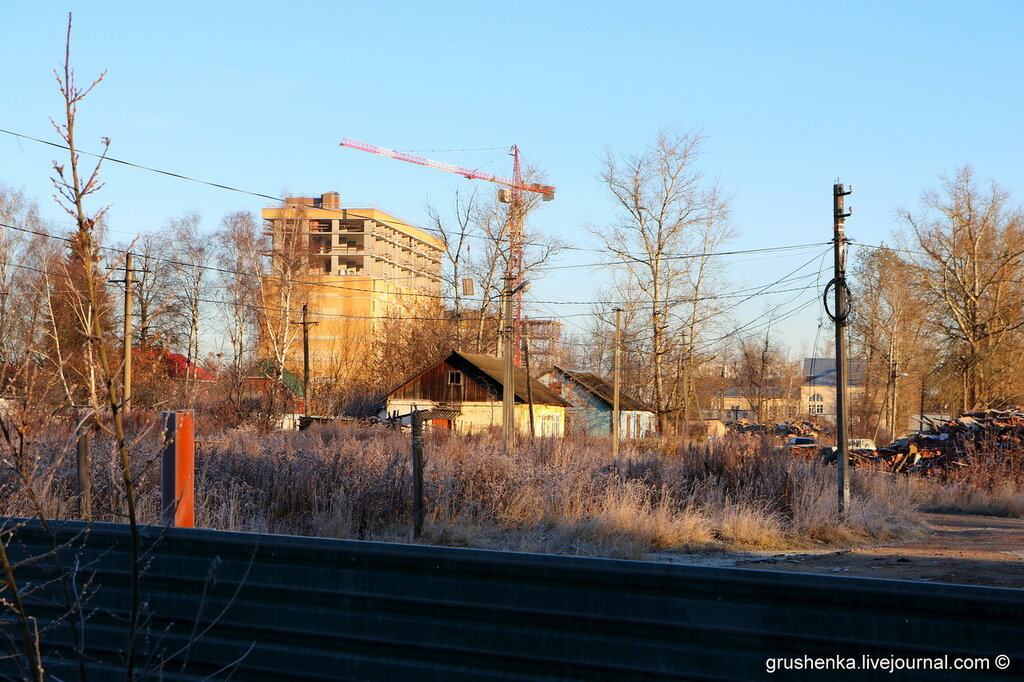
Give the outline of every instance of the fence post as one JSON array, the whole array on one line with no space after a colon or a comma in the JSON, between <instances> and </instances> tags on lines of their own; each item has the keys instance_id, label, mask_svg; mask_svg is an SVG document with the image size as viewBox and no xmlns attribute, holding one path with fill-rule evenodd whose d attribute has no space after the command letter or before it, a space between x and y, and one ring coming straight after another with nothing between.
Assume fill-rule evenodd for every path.
<instances>
[{"instance_id":1,"label":"fence post","mask_svg":"<svg viewBox=\"0 0 1024 682\"><path fill-rule=\"evenodd\" d=\"M80 419L77 442L77 466L79 490L79 507L81 519L85 521L92 521L90 459L89 424L91 416Z\"/></svg>"},{"instance_id":2,"label":"fence post","mask_svg":"<svg viewBox=\"0 0 1024 682\"><path fill-rule=\"evenodd\" d=\"M164 438L162 457L161 507L163 524L170 527L194 527L194 418L192 410L161 412Z\"/></svg>"},{"instance_id":3,"label":"fence post","mask_svg":"<svg viewBox=\"0 0 1024 682\"><path fill-rule=\"evenodd\" d=\"M423 483L423 445L422 441L423 423L423 411L413 410L411 415L412 435L413 498L413 538L419 538L422 532L424 516Z\"/></svg>"}]
</instances>

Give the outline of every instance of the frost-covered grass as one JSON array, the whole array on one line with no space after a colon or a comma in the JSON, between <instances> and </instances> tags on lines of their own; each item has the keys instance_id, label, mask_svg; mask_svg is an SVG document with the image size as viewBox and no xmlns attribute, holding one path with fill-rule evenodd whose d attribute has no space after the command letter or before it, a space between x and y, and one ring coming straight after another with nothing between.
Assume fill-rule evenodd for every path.
<instances>
[{"instance_id":1,"label":"frost-covered grass","mask_svg":"<svg viewBox=\"0 0 1024 682\"><path fill-rule=\"evenodd\" d=\"M607 439L539 439L505 455L498 434L464 435L437 432L426 437L424 474L427 514L422 543L534 552L641 558L651 551L738 548L788 548L887 540L910 535L916 531L915 510L923 501L919 483L883 474L855 472L850 520L840 521L835 511L835 470L788 457L757 441L740 438L686 447L660 440L625 443L616 462L610 459ZM207 438L228 444L202 446L196 455L196 525L219 529L389 541L411 541L410 433L379 426L327 425L301 432L267 433L242 429ZM49 517L77 517L76 474L70 426L56 424L46 428L33 445L36 465L33 489ZM141 418L131 425L136 442L132 450L143 522L156 523L159 515L158 442L154 421ZM124 520L111 445L98 435L93 443L94 520ZM0 483L7 494L6 515L31 515L31 505L18 476L5 467Z\"/></svg>"},{"instance_id":2,"label":"frost-covered grass","mask_svg":"<svg viewBox=\"0 0 1024 682\"><path fill-rule=\"evenodd\" d=\"M577 438L540 440L506 456L496 434L470 435L436 434L427 440L424 476L427 516L423 541L438 544L538 552L639 558L654 550L737 547L780 548L889 539L912 533L916 528L911 486L869 472L855 477L851 520L842 523L836 515L834 471L789 458L754 441L739 439L681 450L656 441L627 444L616 462L610 460L607 441ZM411 538L409 434L378 428L346 428L323 426L301 433L262 435L235 432L229 445L204 454L197 489L205 490L199 518L212 527L334 537L407 541Z\"/></svg>"}]
</instances>

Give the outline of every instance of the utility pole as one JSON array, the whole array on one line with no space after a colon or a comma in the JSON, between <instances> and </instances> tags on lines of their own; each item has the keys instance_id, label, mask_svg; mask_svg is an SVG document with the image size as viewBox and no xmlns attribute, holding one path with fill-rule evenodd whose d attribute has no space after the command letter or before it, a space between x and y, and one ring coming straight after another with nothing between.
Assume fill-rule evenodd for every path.
<instances>
[{"instance_id":1,"label":"utility pole","mask_svg":"<svg viewBox=\"0 0 1024 682\"><path fill-rule=\"evenodd\" d=\"M512 313L514 293L513 291L514 281L513 275L510 269L504 277L503 300L504 334L503 341L503 361L504 365L503 384L503 433L504 449L507 454L511 454L515 447L514 403L515 398L514 375L514 354L513 350L514 328Z\"/></svg>"},{"instance_id":2,"label":"utility pole","mask_svg":"<svg viewBox=\"0 0 1024 682\"><path fill-rule=\"evenodd\" d=\"M110 283L121 283L125 284L124 307L123 348L122 375L123 385L123 390L121 410L126 413L130 411L130 404L132 389L132 319L134 272L133 267L133 255L130 251L126 251L124 265L125 274L123 280L109 280Z\"/></svg>"},{"instance_id":3,"label":"utility pole","mask_svg":"<svg viewBox=\"0 0 1024 682\"><path fill-rule=\"evenodd\" d=\"M621 370L621 316L622 308L614 308L615 320L614 354L613 389L613 398L611 422L612 454L613 460L618 458L620 443L620 392Z\"/></svg>"},{"instance_id":4,"label":"utility pole","mask_svg":"<svg viewBox=\"0 0 1024 682\"><path fill-rule=\"evenodd\" d=\"M851 214L845 210L844 200L852 191L837 183L833 186L834 228L834 276L831 284L834 288L834 312L830 315L835 325L837 427L837 456L838 510L841 516L849 513L850 495L849 439L847 407L847 361L846 330L848 314L847 301L847 286L845 276L845 218Z\"/></svg>"},{"instance_id":5,"label":"utility pole","mask_svg":"<svg viewBox=\"0 0 1024 682\"><path fill-rule=\"evenodd\" d=\"M524 332L521 341L525 367L524 367L527 378L527 397L529 416L530 438L532 444L535 439L535 425L534 404L532 382L532 377L530 369L530 355L528 339L528 333Z\"/></svg>"},{"instance_id":6,"label":"utility pole","mask_svg":"<svg viewBox=\"0 0 1024 682\"><path fill-rule=\"evenodd\" d=\"M132 391L132 307L134 278L133 277L133 255L130 251L125 253L125 271L124 320L123 343L124 354L123 361L123 401L122 410L126 413L130 412L131 407L130 403Z\"/></svg>"},{"instance_id":7,"label":"utility pole","mask_svg":"<svg viewBox=\"0 0 1024 682\"><path fill-rule=\"evenodd\" d=\"M894 366L892 380L892 396L890 408L891 412L891 416L889 421L891 434L890 435L890 441L895 441L899 436L900 429L897 428L897 424L898 414L897 410L898 398L898 386L899 378L909 376L909 374L904 372L898 372L896 366Z\"/></svg>"},{"instance_id":8,"label":"utility pole","mask_svg":"<svg viewBox=\"0 0 1024 682\"><path fill-rule=\"evenodd\" d=\"M413 538L421 537L424 518L423 469L423 422L427 415L427 411L413 409L411 415L412 437L411 436L412 452L413 484Z\"/></svg>"},{"instance_id":9,"label":"utility pole","mask_svg":"<svg viewBox=\"0 0 1024 682\"><path fill-rule=\"evenodd\" d=\"M308 304L304 303L302 307L302 318L300 322L292 322L292 324L302 325L303 345L303 394L305 410L305 416L309 418L311 410L312 397L310 393L310 370L309 349L308 328L319 323L317 322L308 322Z\"/></svg>"}]
</instances>

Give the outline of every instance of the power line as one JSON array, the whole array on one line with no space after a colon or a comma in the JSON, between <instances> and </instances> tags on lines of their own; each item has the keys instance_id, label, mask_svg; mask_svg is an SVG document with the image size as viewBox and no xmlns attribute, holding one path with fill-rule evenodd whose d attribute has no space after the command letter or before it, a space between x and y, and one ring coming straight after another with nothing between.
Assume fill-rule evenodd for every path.
<instances>
[{"instance_id":1,"label":"power line","mask_svg":"<svg viewBox=\"0 0 1024 682\"><path fill-rule=\"evenodd\" d=\"M374 289L367 289L351 286L286 277L269 273L257 273L208 265L202 265L165 257L132 251L140 259L155 261L177 266L204 270L243 277L253 277L283 284L295 284L317 288L325 288L374 294L382 293ZM46 232L0 222L1 227L73 244L73 239L50 234ZM555 305L581 305L626 303L626 301L605 301L594 300L573 302L553 301L545 302ZM403 291L400 295L441 300L449 298L443 294L433 294L425 292ZM125 251L114 247L97 245L97 249L121 255ZM486 297L474 298L462 297L463 299L477 303L487 303L493 301L494 297ZM764 248L747 251L721 252L717 255L732 255L736 253L763 252ZM802 245L794 247L774 247L768 251L798 248L806 248L811 245ZM671 300L672 304L693 302L692 298ZM387 278L373 277L367 275L367 279L383 279L393 281ZM689 254L681 257L699 257L699 254ZM766 286L766 288L786 279L784 278Z\"/></svg>"},{"instance_id":2,"label":"power line","mask_svg":"<svg viewBox=\"0 0 1024 682\"><path fill-rule=\"evenodd\" d=\"M222 183L199 179L185 174L160 169L102 154L76 149L76 153L101 159L118 164L216 188L282 203L289 199L236 187ZM696 258L754 253L766 253L824 245L828 242L799 245L710 253L688 254L665 254L664 259ZM28 140L69 152L67 145L0 128L1 133ZM605 253L607 249L592 248L566 245L561 249L593 253ZM449 232L448 234L474 238L492 242L501 241L484 235L479 235L467 232ZM304 204L303 207L332 212L351 212L359 209L318 207ZM563 267L589 267L596 265L628 264L635 261L605 262L590 264L577 264ZM549 246L542 243L532 242L524 242L524 246ZM434 228L418 227L419 229L430 232L439 232ZM397 216L392 216L412 227L417 227ZM355 213L356 217L368 219L373 217ZM650 254L638 253L642 257L646 257Z\"/></svg>"}]
</instances>

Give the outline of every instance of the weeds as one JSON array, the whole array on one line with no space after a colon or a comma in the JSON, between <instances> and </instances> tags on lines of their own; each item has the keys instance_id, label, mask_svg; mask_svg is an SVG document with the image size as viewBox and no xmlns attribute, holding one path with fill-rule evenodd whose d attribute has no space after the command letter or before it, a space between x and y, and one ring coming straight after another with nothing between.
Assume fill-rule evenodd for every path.
<instances>
[{"instance_id":1,"label":"weeds","mask_svg":"<svg viewBox=\"0 0 1024 682\"><path fill-rule=\"evenodd\" d=\"M779 549L885 541L913 536L921 528L915 514L922 507L960 508L982 513L1021 514L1019 489L1002 488L993 480L986 490L965 481L941 483L864 470L854 471L851 516L843 521L835 512L835 470L792 458L742 437L685 449L656 442L624 443L619 460L609 461L606 441L568 438L524 444L514 457L503 454L498 436L433 433L426 440L425 484L427 513L424 542L441 545L577 555L641 558L653 551L740 548ZM229 445L205 447L197 454L196 515L198 525L228 530L389 541L411 541L409 434L384 428L323 425L301 432L261 434L244 428L217 437ZM75 515L75 472L70 458L58 458L70 437L56 424L37 441L38 452L57 461L46 507L65 519ZM139 518L148 523L159 523L159 486L147 465L160 446L144 419L130 425L141 433L131 468L138 473ZM123 521L123 511L117 508L115 471L105 472L101 465L95 476L96 520ZM97 434L93 452L114 454L114 447Z\"/></svg>"}]
</instances>

